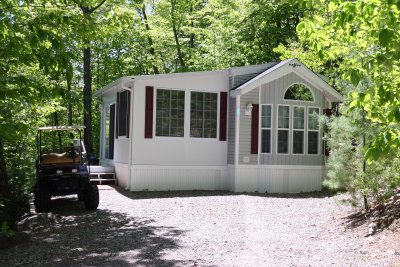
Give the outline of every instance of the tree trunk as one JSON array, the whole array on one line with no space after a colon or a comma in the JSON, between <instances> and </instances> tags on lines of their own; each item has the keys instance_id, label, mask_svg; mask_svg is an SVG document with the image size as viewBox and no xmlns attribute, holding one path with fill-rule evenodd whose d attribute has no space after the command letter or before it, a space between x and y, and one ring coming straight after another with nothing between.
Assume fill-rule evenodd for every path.
<instances>
[{"instance_id":1,"label":"tree trunk","mask_svg":"<svg viewBox=\"0 0 400 267\"><path fill-rule=\"evenodd\" d=\"M190 10L189 11L192 18L191 19L191 24L190 22L191 30L189 41L189 48L194 48L194 37L195 37L193 32L194 26L194 20L192 14L193 16L193 2L190 6Z\"/></svg>"},{"instance_id":2,"label":"tree trunk","mask_svg":"<svg viewBox=\"0 0 400 267\"><path fill-rule=\"evenodd\" d=\"M155 54L155 50L153 46L153 41L150 35L150 28L148 23L146 11L145 6L145 4L142 5L142 10L143 20L146 30L148 33L148 37L147 37L150 48L149 47L149 52L153 57L154 59ZM152 63L152 67L154 72L154 74L159 74L159 71L157 66L154 66L156 65Z\"/></svg>"},{"instance_id":3,"label":"tree trunk","mask_svg":"<svg viewBox=\"0 0 400 267\"><path fill-rule=\"evenodd\" d=\"M71 79L70 81L67 77L67 88L69 96L68 101L68 125L71 126L72 126L73 122L73 118L72 103L72 98Z\"/></svg>"},{"instance_id":4,"label":"tree trunk","mask_svg":"<svg viewBox=\"0 0 400 267\"><path fill-rule=\"evenodd\" d=\"M363 198L364 203L364 207L367 213L369 210L368 200L366 195L364 195ZM363 165L363 173L365 176L366 168L366 161L364 158ZM364 133L363 138L363 147L365 147L366 143L366 137ZM364 178L365 180L365 177Z\"/></svg>"},{"instance_id":5,"label":"tree trunk","mask_svg":"<svg viewBox=\"0 0 400 267\"><path fill-rule=\"evenodd\" d=\"M91 98L92 100L91 91L92 84L91 69L91 50L89 46L83 50L83 58L84 62L83 66L84 74L83 103L84 127L85 125L84 134L84 141L88 155L90 156L92 151L92 113Z\"/></svg>"},{"instance_id":6,"label":"tree trunk","mask_svg":"<svg viewBox=\"0 0 400 267\"><path fill-rule=\"evenodd\" d=\"M185 68L185 64L182 53L178 35L178 31L176 27L176 22L174 12L175 14L175 1L171 1L171 9L172 27L177 51L179 63L181 67L181 68Z\"/></svg>"},{"instance_id":7,"label":"tree trunk","mask_svg":"<svg viewBox=\"0 0 400 267\"><path fill-rule=\"evenodd\" d=\"M7 172L5 158L4 151L4 147L2 139L0 139L0 198L7 198L10 196L9 185L8 177Z\"/></svg>"},{"instance_id":8,"label":"tree trunk","mask_svg":"<svg viewBox=\"0 0 400 267\"><path fill-rule=\"evenodd\" d=\"M61 152L63 148L62 147L62 139L61 132L59 131L57 131L58 137L59 147L59 151ZM58 112L56 112L58 111L54 112L54 122L55 126L59 126Z\"/></svg>"}]
</instances>

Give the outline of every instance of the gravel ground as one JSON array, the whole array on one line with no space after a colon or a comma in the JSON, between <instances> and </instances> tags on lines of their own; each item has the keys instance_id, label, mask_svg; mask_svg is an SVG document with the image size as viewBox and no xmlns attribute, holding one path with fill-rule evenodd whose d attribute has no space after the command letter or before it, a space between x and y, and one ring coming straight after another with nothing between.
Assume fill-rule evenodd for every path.
<instances>
[{"instance_id":1,"label":"gravel ground","mask_svg":"<svg viewBox=\"0 0 400 267\"><path fill-rule=\"evenodd\" d=\"M322 194L284 195L257 195L233 194L226 192L150 192L130 193L107 186L101 186L99 210L91 213L83 209L83 204L73 198L55 199L52 215L40 216L29 222L29 238L8 249L0 250L0 266L157 266L399 266L400 258L400 226L366 238L368 228L364 225L349 229L345 227L344 217L352 209L339 203L340 196L329 197Z\"/></svg>"}]
</instances>

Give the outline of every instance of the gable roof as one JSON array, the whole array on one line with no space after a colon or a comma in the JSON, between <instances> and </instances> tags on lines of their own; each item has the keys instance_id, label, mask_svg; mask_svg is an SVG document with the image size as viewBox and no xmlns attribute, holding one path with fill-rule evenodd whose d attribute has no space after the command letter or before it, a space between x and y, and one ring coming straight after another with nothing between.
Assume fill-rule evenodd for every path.
<instances>
[{"instance_id":1,"label":"gable roof","mask_svg":"<svg viewBox=\"0 0 400 267\"><path fill-rule=\"evenodd\" d=\"M267 63L258 65L250 65L246 66L234 67L230 68L229 71L231 77L234 77L234 80L232 86L229 90L233 90L237 88L251 79L262 73L272 67L279 63L277 62L269 62L271 63ZM243 79L238 79L238 77L242 77L245 76L245 78Z\"/></svg>"},{"instance_id":2,"label":"gable roof","mask_svg":"<svg viewBox=\"0 0 400 267\"><path fill-rule=\"evenodd\" d=\"M263 84L270 82L290 73L294 73L300 77L314 86L314 87L323 92L327 99L332 102L342 101L342 97L340 93L339 93L319 76L312 71L303 64L297 59L289 59L278 63L274 65L252 78L233 89L230 93L231 97L236 97L245 94Z\"/></svg>"},{"instance_id":3,"label":"gable roof","mask_svg":"<svg viewBox=\"0 0 400 267\"><path fill-rule=\"evenodd\" d=\"M231 89L230 94L232 97L236 97L245 94L263 84L270 82L290 73L294 73L312 85L319 90L323 92L325 96L329 101L334 102L342 101L342 96L332 87L319 76L312 71L297 59L289 59L278 63L273 62L257 65L234 67L228 69L211 71L191 72L150 75L126 76L120 78L107 85L94 93L95 98L101 96L117 88L123 89L132 88L132 84L135 80L169 78L181 78L193 76L228 73L230 77L234 76L237 77L242 74L246 74L248 79L242 81Z\"/></svg>"}]
</instances>

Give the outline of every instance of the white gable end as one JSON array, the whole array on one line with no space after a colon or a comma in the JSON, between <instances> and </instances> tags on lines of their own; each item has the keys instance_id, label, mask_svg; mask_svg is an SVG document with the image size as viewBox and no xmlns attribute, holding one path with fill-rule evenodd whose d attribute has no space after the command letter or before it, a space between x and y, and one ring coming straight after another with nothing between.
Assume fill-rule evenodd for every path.
<instances>
[{"instance_id":1,"label":"white gable end","mask_svg":"<svg viewBox=\"0 0 400 267\"><path fill-rule=\"evenodd\" d=\"M270 82L291 73L294 73L320 90L330 102L335 102L342 101L342 96L333 88L321 78L309 69L297 59L290 59L283 61L263 72L230 92L231 97L236 97L245 94L254 89L262 85Z\"/></svg>"}]
</instances>

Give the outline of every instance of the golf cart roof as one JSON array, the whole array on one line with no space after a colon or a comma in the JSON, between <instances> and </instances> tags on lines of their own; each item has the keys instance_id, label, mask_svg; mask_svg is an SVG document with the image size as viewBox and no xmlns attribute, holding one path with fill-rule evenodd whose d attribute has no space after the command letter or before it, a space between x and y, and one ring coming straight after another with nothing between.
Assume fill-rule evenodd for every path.
<instances>
[{"instance_id":1,"label":"golf cart roof","mask_svg":"<svg viewBox=\"0 0 400 267\"><path fill-rule=\"evenodd\" d=\"M37 130L40 131L68 131L81 130L85 128L85 126L50 126L46 127L41 127Z\"/></svg>"}]
</instances>

